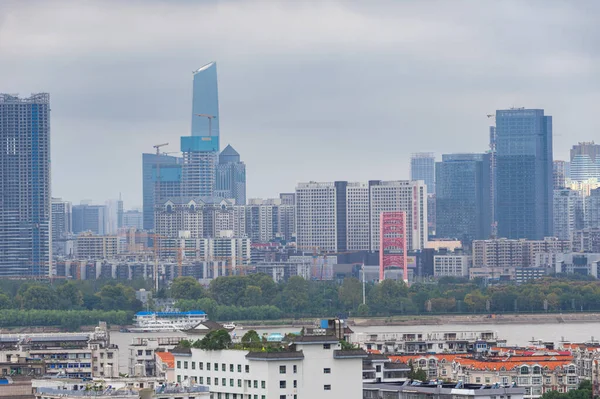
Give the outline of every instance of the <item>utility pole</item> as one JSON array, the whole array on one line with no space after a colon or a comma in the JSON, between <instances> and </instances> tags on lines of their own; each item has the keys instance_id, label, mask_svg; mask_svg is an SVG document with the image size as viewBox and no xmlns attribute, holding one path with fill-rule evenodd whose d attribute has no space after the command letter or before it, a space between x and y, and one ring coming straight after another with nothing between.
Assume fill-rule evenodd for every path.
<instances>
[{"instance_id":1,"label":"utility pole","mask_svg":"<svg viewBox=\"0 0 600 399\"><path fill-rule=\"evenodd\" d=\"M362 268L362 289L363 301L363 305L366 305L366 295L365 276L365 266L363 261Z\"/></svg>"},{"instance_id":2,"label":"utility pole","mask_svg":"<svg viewBox=\"0 0 600 399\"><path fill-rule=\"evenodd\" d=\"M163 143L152 146L156 149L156 181L154 189L154 207L156 208L158 201L160 201L160 182L161 178L160 171L160 148L168 145L168 143ZM158 257L157 236L158 235L154 234L154 240L153 244L154 250L154 268L153 272L155 292L158 292L159 288L158 267ZM156 224L154 227L156 233Z\"/></svg>"},{"instance_id":3,"label":"utility pole","mask_svg":"<svg viewBox=\"0 0 600 399\"><path fill-rule=\"evenodd\" d=\"M208 119L209 125L208 129L209 131L209 137L212 137L212 121L215 117L216 118L218 117L214 115L204 114L195 114L195 116L204 117L205 117Z\"/></svg>"}]
</instances>

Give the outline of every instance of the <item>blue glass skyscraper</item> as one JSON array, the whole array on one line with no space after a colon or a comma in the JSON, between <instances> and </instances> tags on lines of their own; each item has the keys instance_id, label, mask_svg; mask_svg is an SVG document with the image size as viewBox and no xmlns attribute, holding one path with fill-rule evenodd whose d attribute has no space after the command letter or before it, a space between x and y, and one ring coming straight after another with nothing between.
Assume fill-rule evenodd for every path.
<instances>
[{"instance_id":1,"label":"blue glass skyscraper","mask_svg":"<svg viewBox=\"0 0 600 399\"><path fill-rule=\"evenodd\" d=\"M492 217L490 154L444 154L441 162L436 163L436 212L437 216L436 235L442 238L456 238L467 244L476 239L488 239L491 233Z\"/></svg>"},{"instance_id":2,"label":"blue glass skyscraper","mask_svg":"<svg viewBox=\"0 0 600 399\"><path fill-rule=\"evenodd\" d=\"M219 126L219 111L218 96L217 67L216 62L212 62L203 66L194 72L193 77L192 123L192 136L214 136L219 137L220 133ZM210 121L208 117L198 116L198 114L211 116Z\"/></svg>"},{"instance_id":3,"label":"blue glass skyscraper","mask_svg":"<svg viewBox=\"0 0 600 399\"><path fill-rule=\"evenodd\" d=\"M553 167L552 144L552 116L544 116L544 109L520 109L496 110L496 187L498 236L514 239L542 239L553 234Z\"/></svg>"},{"instance_id":4,"label":"blue glass skyscraper","mask_svg":"<svg viewBox=\"0 0 600 399\"><path fill-rule=\"evenodd\" d=\"M245 163L241 161L239 153L229 144L219 155L219 161L216 170L216 188L215 195L221 197L235 200L236 205L246 205L246 174Z\"/></svg>"},{"instance_id":5,"label":"blue glass skyscraper","mask_svg":"<svg viewBox=\"0 0 600 399\"><path fill-rule=\"evenodd\" d=\"M154 230L154 213L155 201L169 198L170 197L177 197L181 195L182 168L183 158L166 155L159 155L144 153L143 157L143 226L145 230Z\"/></svg>"},{"instance_id":6,"label":"blue glass skyscraper","mask_svg":"<svg viewBox=\"0 0 600 399\"><path fill-rule=\"evenodd\" d=\"M49 273L51 262L51 238L50 234L51 212L50 167L50 116L49 93L39 93L27 98L22 98L7 94L0 94L0 277L40 277Z\"/></svg>"}]
</instances>

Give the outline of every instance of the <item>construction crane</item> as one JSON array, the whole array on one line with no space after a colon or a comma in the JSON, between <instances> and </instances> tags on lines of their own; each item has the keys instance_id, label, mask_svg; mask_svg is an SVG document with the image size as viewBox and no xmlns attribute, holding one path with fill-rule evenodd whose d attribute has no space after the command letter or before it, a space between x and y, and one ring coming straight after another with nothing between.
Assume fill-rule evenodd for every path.
<instances>
[{"instance_id":1,"label":"construction crane","mask_svg":"<svg viewBox=\"0 0 600 399\"><path fill-rule=\"evenodd\" d=\"M208 129L209 131L209 137L212 137L212 120L218 117L214 115L204 114L195 114L195 116L202 117L204 117L208 119L209 125Z\"/></svg>"}]
</instances>

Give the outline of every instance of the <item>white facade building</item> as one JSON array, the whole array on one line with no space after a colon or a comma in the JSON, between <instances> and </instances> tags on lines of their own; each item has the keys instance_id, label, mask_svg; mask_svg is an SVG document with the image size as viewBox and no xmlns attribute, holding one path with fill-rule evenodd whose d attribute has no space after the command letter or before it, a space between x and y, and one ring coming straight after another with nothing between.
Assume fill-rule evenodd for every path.
<instances>
[{"instance_id":1,"label":"white facade building","mask_svg":"<svg viewBox=\"0 0 600 399\"><path fill-rule=\"evenodd\" d=\"M554 190L553 208L554 230L554 235L560 239L565 240L570 240L574 231L583 227L584 203L582 195L576 191L568 189L563 189L559 190Z\"/></svg>"},{"instance_id":2,"label":"white facade building","mask_svg":"<svg viewBox=\"0 0 600 399\"><path fill-rule=\"evenodd\" d=\"M434 255L434 276L439 277L447 276L458 277L464 277L469 276L469 272L472 262L472 257L467 255L448 254L444 255Z\"/></svg>"},{"instance_id":3,"label":"white facade building","mask_svg":"<svg viewBox=\"0 0 600 399\"><path fill-rule=\"evenodd\" d=\"M296 188L296 220L297 240L298 248L307 250L316 247L323 251L338 251L337 238L337 224L338 220L336 212L336 188L334 182L322 183L311 182L309 183L300 183Z\"/></svg>"},{"instance_id":4,"label":"white facade building","mask_svg":"<svg viewBox=\"0 0 600 399\"><path fill-rule=\"evenodd\" d=\"M370 233L369 226L370 222L369 203L369 184L360 182L358 183L348 183L346 191L347 229L347 250L361 250L368 251L370 248Z\"/></svg>"},{"instance_id":5,"label":"white facade building","mask_svg":"<svg viewBox=\"0 0 600 399\"><path fill-rule=\"evenodd\" d=\"M237 399L255 398L266 399L338 398L351 399L362 399L362 362L368 355L362 350L342 351L338 338L330 336L303 336L296 339L289 351L277 352L250 352L242 350L224 350L206 351L198 349L176 349L174 353L176 381L182 383L187 380L208 386L214 397Z\"/></svg>"}]
</instances>

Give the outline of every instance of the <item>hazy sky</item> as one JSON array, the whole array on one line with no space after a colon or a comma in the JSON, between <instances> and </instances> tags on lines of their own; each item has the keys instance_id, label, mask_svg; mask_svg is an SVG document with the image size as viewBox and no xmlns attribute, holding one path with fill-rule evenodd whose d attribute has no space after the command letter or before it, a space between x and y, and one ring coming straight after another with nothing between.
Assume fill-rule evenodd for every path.
<instances>
[{"instance_id":1,"label":"hazy sky","mask_svg":"<svg viewBox=\"0 0 600 399\"><path fill-rule=\"evenodd\" d=\"M487 150L489 113L512 106L542 108L554 117L554 159L566 159L570 146L577 141L600 139L600 26L600 1L576 1L398 1L349 0L331 1L166 1L0 0L0 92L16 93L51 92L53 195L71 200L92 199L99 203L122 194L126 207L141 205L141 153L152 152L154 143L170 142L169 151L179 150L179 136L190 134L192 71L211 60L218 62L222 148L231 142L247 165L248 197L270 197L293 189L298 181L407 179L410 152L475 152Z\"/></svg>"}]
</instances>

